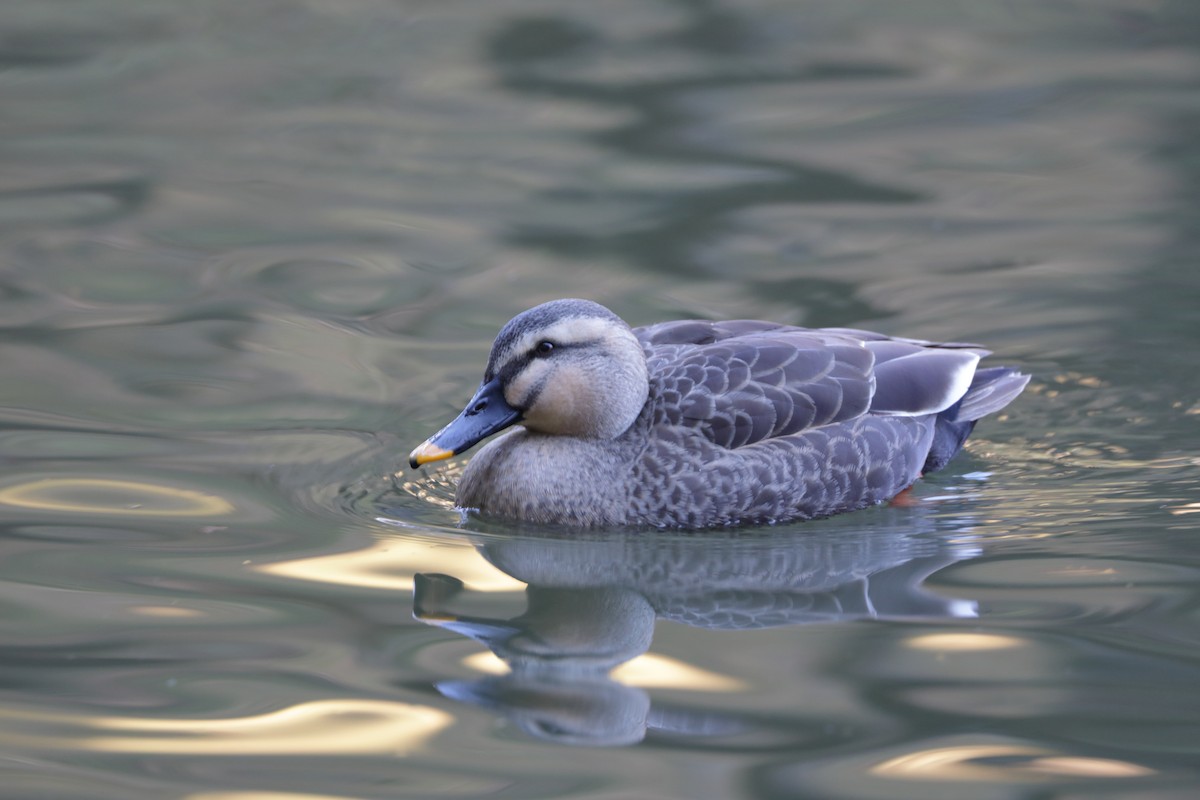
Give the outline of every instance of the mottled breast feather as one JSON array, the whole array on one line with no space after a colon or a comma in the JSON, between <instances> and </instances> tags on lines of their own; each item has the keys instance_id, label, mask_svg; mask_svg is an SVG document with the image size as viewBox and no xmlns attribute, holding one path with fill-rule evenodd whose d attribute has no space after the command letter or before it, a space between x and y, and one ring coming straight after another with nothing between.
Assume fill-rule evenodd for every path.
<instances>
[{"instance_id":1,"label":"mottled breast feather","mask_svg":"<svg viewBox=\"0 0 1200 800\"><path fill-rule=\"evenodd\" d=\"M652 384L653 423L697 429L711 442L724 448L735 448L763 440L797 433L809 428L852 419L868 411L874 391L873 353L860 342L837 333L793 328L755 321L704 322L683 320L634 330L646 349Z\"/></svg>"}]
</instances>

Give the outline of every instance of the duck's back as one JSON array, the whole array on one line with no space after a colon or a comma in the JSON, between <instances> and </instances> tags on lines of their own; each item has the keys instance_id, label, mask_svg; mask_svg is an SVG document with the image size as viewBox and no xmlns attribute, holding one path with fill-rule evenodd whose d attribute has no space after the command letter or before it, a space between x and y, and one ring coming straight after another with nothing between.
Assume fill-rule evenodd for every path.
<instances>
[{"instance_id":1,"label":"duck's back","mask_svg":"<svg viewBox=\"0 0 1200 800\"><path fill-rule=\"evenodd\" d=\"M646 445L630 484L630 522L672 527L696 527L824 516L884 501L908 486L924 472L940 467L960 448L976 419L1005 405L1018 394L1029 378L1004 368L976 372L977 361L988 352L973 345L900 339L852 329L805 329L754 321L677 321L634 330L647 352L652 391L645 415L630 435L644 437Z\"/></svg>"}]
</instances>

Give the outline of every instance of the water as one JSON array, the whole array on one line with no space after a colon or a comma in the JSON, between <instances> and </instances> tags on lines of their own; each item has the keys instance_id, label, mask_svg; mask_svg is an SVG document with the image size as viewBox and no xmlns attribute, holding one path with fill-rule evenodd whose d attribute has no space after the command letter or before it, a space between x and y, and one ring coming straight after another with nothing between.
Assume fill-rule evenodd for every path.
<instances>
[{"instance_id":1,"label":"water","mask_svg":"<svg viewBox=\"0 0 1200 800\"><path fill-rule=\"evenodd\" d=\"M1200 789L1200 434L1200 280L1200 16L1188 3L1097 2L441 2L46 0L0 6L0 526L0 744L3 798L927 798L1183 798ZM403 467L407 450L454 415L478 381L489 340L508 317L540 300L581 294L608 304L636 325L673 317L761 318L984 343L1036 377L1021 400L980 427L966 454L916 488L913 503L772 529L647 537L612 531L568 538L460 518L450 504L458 464L418 475Z\"/></svg>"}]
</instances>

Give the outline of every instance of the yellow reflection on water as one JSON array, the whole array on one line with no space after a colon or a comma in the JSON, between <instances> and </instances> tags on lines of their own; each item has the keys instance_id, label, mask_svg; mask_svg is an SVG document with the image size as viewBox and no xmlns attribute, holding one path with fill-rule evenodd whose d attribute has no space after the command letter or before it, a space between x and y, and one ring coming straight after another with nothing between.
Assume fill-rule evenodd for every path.
<instances>
[{"instance_id":1,"label":"yellow reflection on water","mask_svg":"<svg viewBox=\"0 0 1200 800\"><path fill-rule=\"evenodd\" d=\"M1154 774L1154 770L1130 762L1108 759L1060 755L1048 750L1018 745L994 744L976 744L933 748L907 754L875 764L869 769L872 774L891 778L940 781L1002 781L1017 778L1035 779L1050 776L1059 777L1120 778L1140 777ZM988 762L993 759L1003 759L1002 763Z\"/></svg>"},{"instance_id":2,"label":"yellow reflection on water","mask_svg":"<svg viewBox=\"0 0 1200 800\"><path fill-rule=\"evenodd\" d=\"M291 755L404 754L419 746L453 723L452 715L432 707L388 701L337 699L304 703L256 716L218 719L170 719L119 717L78 717L0 709L9 733L0 735L0 741L15 741L97 752L224 755ZM86 726L91 731L81 736L14 733L21 730L42 730L53 724Z\"/></svg>"},{"instance_id":3,"label":"yellow reflection on water","mask_svg":"<svg viewBox=\"0 0 1200 800\"><path fill-rule=\"evenodd\" d=\"M384 540L364 549L256 566L257 571L301 580L394 591L412 591L414 574L421 572L452 574L476 591L493 592L522 591L525 586L488 563L474 548L461 545L436 545L412 541Z\"/></svg>"},{"instance_id":4,"label":"yellow reflection on water","mask_svg":"<svg viewBox=\"0 0 1200 800\"><path fill-rule=\"evenodd\" d=\"M643 688L660 688L702 692L734 692L747 690L748 684L734 677L706 670L663 655L645 653L615 668L610 674L613 679L625 685ZM468 668L485 674L502 675L509 671L507 665L490 651L484 651L467 656L461 663Z\"/></svg>"},{"instance_id":5,"label":"yellow reflection on water","mask_svg":"<svg viewBox=\"0 0 1200 800\"><path fill-rule=\"evenodd\" d=\"M910 637L905 644L912 649L941 652L974 652L1008 649L1024 646L1025 640L1014 636L972 632L954 632L926 634Z\"/></svg>"},{"instance_id":6,"label":"yellow reflection on water","mask_svg":"<svg viewBox=\"0 0 1200 800\"><path fill-rule=\"evenodd\" d=\"M644 688L667 688L701 692L728 692L743 691L749 687L743 680L706 670L660 654L646 653L616 668L612 674L615 679L623 683Z\"/></svg>"},{"instance_id":7,"label":"yellow reflection on water","mask_svg":"<svg viewBox=\"0 0 1200 800\"><path fill-rule=\"evenodd\" d=\"M127 612L131 615L161 618L192 618L205 616L200 610L176 606L153 606L143 605L128 607Z\"/></svg>"},{"instance_id":8,"label":"yellow reflection on water","mask_svg":"<svg viewBox=\"0 0 1200 800\"><path fill-rule=\"evenodd\" d=\"M234 506L219 496L195 490L138 481L96 478L42 478L0 488L0 504L26 509L82 513L93 515L122 515L168 517L202 517L223 516L234 512Z\"/></svg>"},{"instance_id":9,"label":"yellow reflection on water","mask_svg":"<svg viewBox=\"0 0 1200 800\"><path fill-rule=\"evenodd\" d=\"M355 797L340 795L314 794L276 791L240 790L227 791L202 792L183 796L187 800L356 800Z\"/></svg>"},{"instance_id":10,"label":"yellow reflection on water","mask_svg":"<svg viewBox=\"0 0 1200 800\"><path fill-rule=\"evenodd\" d=\"M483 651L469 655L461 660L462 665L474 671L490 675L503 675L509 672L508 666L491 651Z\"/></svg>"}]
</instances>

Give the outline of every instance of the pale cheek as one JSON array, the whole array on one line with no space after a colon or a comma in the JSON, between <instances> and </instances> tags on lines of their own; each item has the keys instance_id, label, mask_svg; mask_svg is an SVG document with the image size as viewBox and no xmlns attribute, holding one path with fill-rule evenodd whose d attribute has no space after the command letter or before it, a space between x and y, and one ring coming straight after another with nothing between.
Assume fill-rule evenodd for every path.
<instances>
[{"instance_id":1,"label":"pale cheek","mask_svg":"<svg viewBox=\"0 0 1200 800\"><path fill-rule=\"evenodd\" d=\"M547 372L548 368L546 362L534 361L525 369L521 372L506 386L504 394L506 402L514 408L520 408L525 406L531 393Z\"/></svg>"},{"instance_id":2,"label":"pale cheek","mask_svg":"<svg viewBox=\"0 0 1200 800\"><path fill-rule=\"evenodd\" d=\"M564 369L557 372L539 396L535 405L526 415L526 422L542 431L571 435L588 435L592 429L589 401L594 390L590 382L577 370Z\"/></svg>"}]
</instances>

